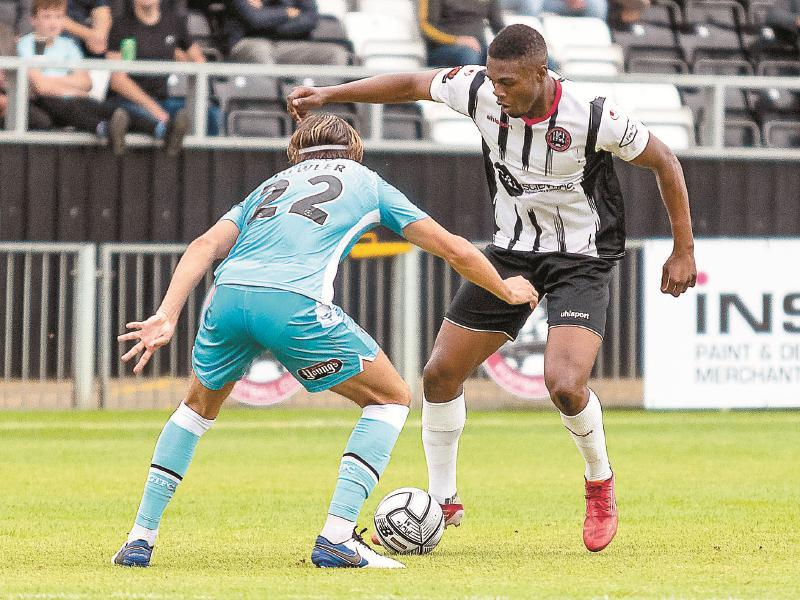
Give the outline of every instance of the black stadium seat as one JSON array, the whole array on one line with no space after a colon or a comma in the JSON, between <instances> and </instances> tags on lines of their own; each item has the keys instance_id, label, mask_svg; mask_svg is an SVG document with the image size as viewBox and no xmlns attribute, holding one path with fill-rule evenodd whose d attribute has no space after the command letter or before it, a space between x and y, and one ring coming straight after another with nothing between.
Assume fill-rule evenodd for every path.
<instances>
[{"instance_id":1,"label":"black stadium seat","mask_svg":"<svg viewBox=\"0 0 800 600\"><path fill-rule=\"evenodd\" d=\"M225 81L213 83L214 92L219 99L222 109L226 115L227 135L243 136L284 137L291 133L291 120L285 110L278 82L274 78L262 76L237 76Z\"/></svg>"},{"instance_id":2,"label":"black stadium seat","mask_svg":"<svg viewBox=\"0 0 800 600\"><path fill-rule=\"evenodd\" d=\"M796 148L800 147L800 121L796 120L776 119L772 119L764 122L764 136L767 146L779 148Z\"/></svg>"},{"instance_id":3,"label":"black stadium seat","mask_svg":"<svg viewBox=\"0 0 800 600\"><path fill-rule=\"evenodd\" d=\"M407 103L405 104L390 104L384 106L383 135L385 139L401 139L416 140L423 139L425 134L424 129L424 121L421 109L416 103Z\"/></svg>"},{"instance_id":4,"label":"black stadium seat","mask_svg":"<svg viewBox=\"0 0 800 600\"><path fill-rule=\"evenodd\" d=\"M728 29L739 30L747 21L744 6L735 0L690 0L686 5L686 22L693 25L703 24L720 26Z\"/></svg>"}]
</instances>

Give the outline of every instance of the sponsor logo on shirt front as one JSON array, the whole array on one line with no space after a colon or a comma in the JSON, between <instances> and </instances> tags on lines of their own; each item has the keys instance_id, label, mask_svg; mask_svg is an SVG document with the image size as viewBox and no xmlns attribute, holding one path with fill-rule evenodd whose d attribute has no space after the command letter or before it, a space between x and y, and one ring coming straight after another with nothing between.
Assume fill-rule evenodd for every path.
<instances>
[{"instance_id":1,"label":"sponsor logo on shirt front","mask_svg":"<svg viewBox=\"0 0 800 600\"><path fill-rule=\"evenodd\" d=\"M338 359L331 359L315 364L309 367L302 368L297 371L298 376L307 381L315 381L340 372L344 363Z\"/></svg>"},{"instance_id":2,"label":"sponsor logo on shirt front","mask_svg":"<svg viewBox=\"0 0 800 600\"><path fill-rule=\"evenodd\" d=\"M487 114L487 119L492 122L496 124L502 128L513 129L513 126L508 123L503 122L498 119L492 115L491 114Z\"/></svg>"}]
</instances>

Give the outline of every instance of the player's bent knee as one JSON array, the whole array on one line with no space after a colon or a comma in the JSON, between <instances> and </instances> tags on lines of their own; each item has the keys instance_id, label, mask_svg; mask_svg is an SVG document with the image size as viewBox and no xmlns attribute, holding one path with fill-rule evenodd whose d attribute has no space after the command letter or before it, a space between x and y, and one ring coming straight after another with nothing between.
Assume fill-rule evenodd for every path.
<instances>
[{"instance_id":1,"label":"player's bent knee","mask_svg":"<svg viewBox=\"0 0 800 600\"><path fill-rule=\"evenodd\" d=\"M384 405L395 404L410 407L411 399L411 392L406 382L400 381L398 385L394 385L390 390L375 390L370 392L366 401L366 405Z\"/></svg>"},{"instance_id":2,"label":"player's bent knee","mask_svg":"<svg viewBox=\"0 0 800 600\"><path fill-rule=\"evenodd\" d=\"M431 360L425 366L423 370L423 377L424 387L427 395L445 396L452 395L457 395L465 377L458 365L449 364L443 361Z\"/></svg>"},{"instance_id":3,"label":"player's bent knee","mask_svg":"<svg viewBox=\"0 0 800 600\"><path fill-rule=\"evenodd\" d=\"M573 412L580 409L586 398L586 384L582 379L571 374L568 371L545 375L545 383L552 400L562 412Z\"/></svg>"}]
</instances>

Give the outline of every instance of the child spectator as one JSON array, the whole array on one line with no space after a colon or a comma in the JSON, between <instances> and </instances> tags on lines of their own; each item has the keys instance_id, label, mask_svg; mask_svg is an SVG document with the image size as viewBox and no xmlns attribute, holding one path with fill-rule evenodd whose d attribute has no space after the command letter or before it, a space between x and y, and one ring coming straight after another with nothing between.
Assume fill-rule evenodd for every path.
<instances>
[{"instance_id":1,"label":"child spectator","mask_svg":"<svg viewBox=\"0 0 800 600\"><path fill-rule=\"evenodd\" d=\"M42 69L30 68L29 80L35 104L50 116L55 126L72 126L79 130L92 132L103 138L109 138L116 155L124 153L125 134L131 124L135 130L147 133L154 133L153 127L145 121L131 118L125 110L117 109L109 103L96 101L88 96L92 84L88 72L82 69L58 68L47 67ZM75 41L62 35L66 16L67 0L34 0L32 12L33 32L20 38L17 47L17 54L24 58L39 56L63 62L79 61L84 56Z\"/></svg>"}]
</instances>

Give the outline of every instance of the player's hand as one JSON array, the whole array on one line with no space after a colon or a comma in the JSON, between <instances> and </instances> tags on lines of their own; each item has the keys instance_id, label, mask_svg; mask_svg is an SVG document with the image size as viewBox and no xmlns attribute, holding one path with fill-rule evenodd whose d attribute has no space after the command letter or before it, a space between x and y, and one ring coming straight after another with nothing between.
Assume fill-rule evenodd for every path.
<instances>
[{"instance_id":1,"label":"player's hand","mask_svg":"<svg viewBox=\"0 0 800 600\"><path fill-rule=\"evenodd\" d=\"M293 89L287 98L287 110L296 122L300 122L307 114L311 110L322 107L326 102L323 90L325 88L300 86Z\"/></svg>"},{"instance_id":2,"label":"player's hand","mask_svg":"<svg viewBox=\"0 0 800 600\"><path fill-rule=\"evenodd\" d=\"M120 358L123 362L127 362L139 355L142 354L133 370L134 374L140 374L156 350L170 341L174 333L175 325L164 313L160 311L143 322L132 322L125 325L129 329L135 330L118 336L118 341L122 342L134 340L138 343Z\"/></svg>"},{"instance_id":3,"label":"player's hand","mask_svg":"<svg viewBox=\"0 0 800 600\"><path fill-rule=\"evenodd\" d=\"M693 251L678 252L674 250L664 265L662 270L661 293L670 294L676 297L683 293L690 287L694 287L696 283L697 273Z\"/></svg>"},{"instance_id":4,"label":"player's hand","mask_svg":"<svg viewBox=\"0 0 800 600\"><path fill-rule=\"evenodd\" d=\"M532 309L536 308L539 299L537 291L528 280L521 276L514 276L504 280L506 288L504 296L502 300L509 304L514 305L529 303Z\"/></svg>"},{"instance_id":5,"label":"player's hand","mask_svg":"<svg viewBox=\"0 0 800 600\"><path fill-rule=\"evenodd\" d=\"M467 47L479 53L482 51L481 45L477 38L473 36L458 36L456 40L456 44Z\"/></svg>"}]
</instances>

